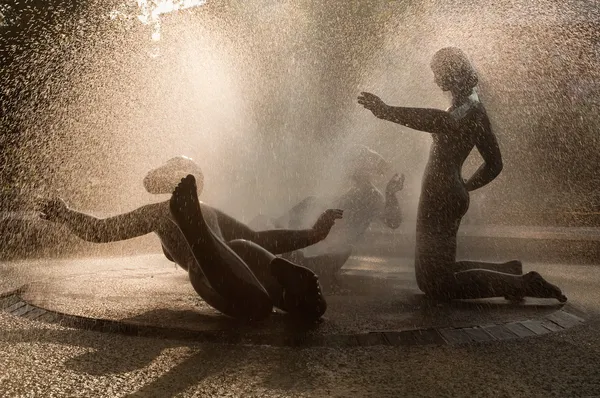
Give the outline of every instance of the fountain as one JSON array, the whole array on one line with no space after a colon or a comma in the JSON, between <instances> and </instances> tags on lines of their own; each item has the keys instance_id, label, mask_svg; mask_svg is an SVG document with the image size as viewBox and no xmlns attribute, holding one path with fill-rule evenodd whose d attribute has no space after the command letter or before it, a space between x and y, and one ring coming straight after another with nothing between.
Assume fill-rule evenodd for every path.
<instances>
[{"instance_id":1,"label":"fountain","mask_svg":"<svg viewBox=\"0 0 600 398\"><path fill-rule=\"evenodd\" d=\"M384 256L410 256L414 215L430 137L373 120L356 105L355 98L361 89L379 92L393 103L445 108L446 104L435 88L428 65L432 53L440 47L457 44L469 53L483 77L482 94L500 140L507 166L498 181L473 197L469 223L505 231L506 236L465 236L462 250L493 257L502 252L496 244L514 247L515 226L590 227L598 226L600 181L596 172L600 151L598 136L598 62L591 9L580 3L537 0L535 10L525 1L498 4L482 10L465 1L428 3L344 2L275 2L167 1L161 2L99 0L85 5L65 0L55 0L28 7L0 8L3 56L2 91L2 207L4 211L27 210L34 195L59 194L72 203L101 215L125 211L156 199L144 191L141 181L147 170L178 154L194 157L204 170L207 188L202 199L247 222L258 213L278 214L309 194L325 196L338 189L342 172L338 158L350 145L365 144L387 157L395 169L407 175L406 189L400 197L406 216L405 225L394 236L372 228L351 268L355 275L394 272ZM3 228L3 243L16 254L33 245L27 254L42 257L74 252L102 256L94 260L56 260L55 265L69 270L101 268L108 272L117 268L104 255L160 251L153 238L102 249L77 242L28 217L17 238L13 222ZM393 308L381 298L369 299L381 287L374 282L357 295L360 308L382 308L374 316L382 329L426 327L432 316L391 318L398 308L413 310L422 304L402 303ZM576 247L541 239L539 229L524 234L538 245L517 245L513 253L538 262L551 246L563 255L593 261L599 241L591 239ZM125 261L141 267L134 277L152 269L160 275L151 286L167 296L173 293L162 282L185 289L181 280L155 256ZM69 296L80 282L76 280L29 292L31 300L41 302L54 293L63 312L69 312ZM345 312L344 298L338 298L329 311L342 313L338 322L344 332L358 334L374 324L353 319ZM134 288L128 280L94 296L106 298ZM153 320L126 307L114 317ZM19 279L50 277L42 264ZM105 307L87 313L83 302L73 313L100 317ZM184 291L183 309L195 304L192 291ZM468 174L481 161L473 154L466 166ZM524 320L540 309L536 307L516 317Z\"/></svg>"}]
</instances>

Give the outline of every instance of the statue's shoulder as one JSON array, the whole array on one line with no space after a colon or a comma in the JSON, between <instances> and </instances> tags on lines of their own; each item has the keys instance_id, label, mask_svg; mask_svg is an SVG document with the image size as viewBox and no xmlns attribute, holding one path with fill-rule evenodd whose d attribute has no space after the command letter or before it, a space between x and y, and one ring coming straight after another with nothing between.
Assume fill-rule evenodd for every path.
<instances>
[{"instance_id":1,"label":"statue's shoulder","mask_svg":"<svg viewBox=\"0 0 600 398\"><path fill-rule=\"evenodd\" d=\"M482 104L476 91L474 90L464 103L457 107L451 108L447 111L452 115L455 120L462 120L471 115L478 114L485 111Z\"/></svg>"}]
</instances>

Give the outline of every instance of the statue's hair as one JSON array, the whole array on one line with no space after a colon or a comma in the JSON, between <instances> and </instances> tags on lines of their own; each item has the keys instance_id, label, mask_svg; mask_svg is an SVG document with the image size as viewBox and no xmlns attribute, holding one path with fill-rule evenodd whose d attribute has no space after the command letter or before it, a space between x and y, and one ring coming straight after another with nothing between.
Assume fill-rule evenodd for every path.
<instances>
[{"instance_id":1,"label":"statue's hair","mask_svg":"<svg viewBox=\"0 0 600 398\"><path fill-rule=\"evenodd\" d=\"M477 86L479 79L476 71L465 53L460 49L456 47L448 47L438 50L433 57L431 63L431 68L436 71L453 74L456 80L462 84L466 90L470 90Z\"/></svg>"},{"instance_id":2,"label":"statue's hair","mask_svg":"<svg viewBox=\"0 0 600 398\"><path fill-rule=\"evenodd\" d=\"M181 179L190 174L195 177L198 190L200 192L203 186L204 178L201 168L191 158L181 155L172 158L162 165L155 169L149 171L143 181L144 187L148 192L156 194L163 194L170 193L177 185Z\"/></svg>"},{"instance_id":3,"label":"statue's hair","mask_svg":"<svg viewBox=\"0 0 600 398\"><path fill-rule=\"evenodd\" d=\"M346 167L349 167L352 171L356 170L366 168L379 172L384 173L391 167L388 161L381 155L375 151L363 145L354 145L347 150L346 155Z\"/></svg>"}]
</instances>

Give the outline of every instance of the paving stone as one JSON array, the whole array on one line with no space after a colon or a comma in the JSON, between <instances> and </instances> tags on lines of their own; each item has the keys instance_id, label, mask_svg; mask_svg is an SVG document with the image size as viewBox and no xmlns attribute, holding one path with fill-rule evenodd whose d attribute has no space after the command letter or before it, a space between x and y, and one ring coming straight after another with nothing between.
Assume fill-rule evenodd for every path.
<instances>
[{"instance_id":1,"label":"paving stone","mask_svg":"<svg viewBox=\"0 0 600 398\"><path fill-rule=\"evenodd\" d=\"M470 336L462 329L448 328L438 330L446 341L450 344L464 344L473 342Z\"/></svg>"},{"instance_id":2,"label":"paving stone","mask_svg":"<svg viewBox=\"0 0 600 398\"><path fill-rule=\"evenodd\" d=\"M144 329L144 326L127 323L123 323L101 320L98 323L99 328L103 330L107 330L122 334L133 335L139 335L140 329Z\"/></svg>"},{"instance_id":3,"label":"paving stone","mask_svg":"<svg viewBox=\"0 0 600 398\"><path fill-rule=\"evenodd\" d=\"M551 321L546 319L542 319L540 322L544 327L553 332L557 332L565 330L563 327Z\"/></svg>"},{"instance_id":4,"label":"paving stone","mask_svg":"<svg viewBox=\"0 0 600 398\"><path fill-rule=\"evenodd\" d=\"M578 321L580 323L586 322L585 321L585 319L576 315L571 312L563 310L559 311L566 316Z\"/></svg>"},{"instance_id":5,"label":"paving stone","mask_svg":"<svg viewBox=\"0 0 600 398\"><path fill-rule=\"evenodd\" d=\"M14 311L11 312L12 315L20 317L31 311L35 309L36 308L28 304L27 304L23 306Z\"/></svg>"},{"instance_id":6,"label":"paving stone","mask_svg":"<svg viewBox=\"0 0 600 398\"><path fill-rule=\"evenodd\" d=\"M560 310L546 316L546 318L564 328L571 328L585 321L581 318L569 313L562 310Z\"/></svg>"},{"instance_id":7,"label":"paving stone","mask_svg":"<svg viewBox=\"0 0 600 398\"><path fill-rule=\"evenodd\" d=\"M77 326L73 324L71 319L67 316L63 314L55 313L54 316L53 323L66 327L75 327Z\"/></svg>"},{"instance_id":8,"label":"paving stone","mask_svg":"<svg viewBox=\"0 0 600 398\"><path fill-rule=\"evenodd\" d=\"M495 340L495 338L491 335L487 333L484 329L477 327L473 328L467 328L463 329L469 336L473 341L480 342L486 342Z\"/></svg>"},{"instance_id":9,"label":"paving stone","mask_svg":"<svg viewBox=\"0 0 600 398\"><path fill-rule=\"evenodd\" d=\"M435 344L439 345L441 344L445 344L446 342L438 330L434 329L424 329L422 330L417 330L414 332L414 336L417 342L422 345Z\"/></svg>"},{"instance_id":10,"label":"paving stone","mask_svg":"<svg viewBox=\"0 0 600 398\"><path fill-rule=\"evenodd\" d=\"M47 311L45 313L39 316L36 320L39 321L50 323L59 323L59 316L55 313Z\"/></svg>"},{"instance_id":11,"label":"paving stone","mask_svg":"<svg viewBox=\"0 0 600 398\"><path fill-rule=\"evenodd\" d=\"M527 321L522 321L521 324L538 335L548 334L551 330L543 326L543 325L540 321L536 320L525 320Z\"/></svg>"},{"instance_id":12,"label":"paving stone","mask_svg":"<svg viewBox=\"0 0 600 398\"><path fill-rule=\"evenodd\" d=\"M509 323L504 326L520 338L527 337L535 336L536 334L532 331L524 326L520 323L516 322L518 323Z\"/></svg>"},{"instance_id":13,"label":"paving stone","mask_svg":"<svg viewBox=\"0 0 600 398\"><path fill-rule=\"evenodd\" d=\"M358 346L359 343L356 337L352 335L331 335L327 336L324 336L324 342L327 346L336 347L351 347Z\"/></svg>"},{"instance_id":14,"label":"paving stone","mask_svg":"<svg viewBox=\"0 0 600 398\"><path fill-rule=\"evenodd\" d=\"M370 346L383 345L387 345L388 343L383 333L377 332L371 332L373 333L360 334L356 336L358 341L361 346Z\"/></svg>"},{"instance_id":15,"label":"paving stone","mask_svg":"<svg viewBox=\"0 0 600 398\"><path fill-rule=\"evenodd\" d=\"M418 331L416 330L409 330L407 331L400 331L398 335L398 338L400 345L409 346L415 345L419 345L420 344L418 340L416 335Z\"/></svg>"},{"instance_id":16,"label":"paving stone","mask_svg":"<svg viewBox=\"0 0 600 398\"><path fill-rule=\"evenodd\" d=\"M94 330L93 328L89 328L84 325L75 317L67 315L61 314L56 314L55 322L64 327L79 328L87 330Z\"/></svg>"},{"instance_id":17,"label":"paving stone","mask_svg":"<svg viewBox=\"0 0 600 398\"><path fill-rule=\"evenodd\" d=\"M46 310L39 308L34 308L33 310L25 314L23 317L27 319L34 320L46 313Z\"/></svg>"},{"instance_id":18,"label":"paving stone","mask_svg":"<svg viewBox=\"0 0 600 398\"><path fill-rule=\"evenodd\" d=\"M317 346L325 344L324 340L319 335L311 334L284 334L280 335L267 335L262 339L266 345L273 345L272 341L278 337L281 336L278 340L281 340L279 346L305 347L306 346Z\"/></svg>"},{"instance_id":19,"label":"paving stone","mask_svg":"<svg viewBox=\"0 0 600 398\"><path fill-rule=\"evenodd\" d=\"M6 297L5 297L0 300L0 309L6 309L11 306L21 301L20 297L16 295L11 295Z\"/></svg>"},{"instance_id":20,"label":"paving stone","mask_svg":"<svg viewBox=\"0 0 600 398\"><path fill-rule=\"evenodd\" d=\"M397 346L411 346L415 345L430 344L425 342L427 337L419 338L420 330L410 330L408 331L402 331L384 332L383 334L385 338L390 345ZM445 340L440 337L441 344L446 344Z\"/></svg>"},{"instance_id":21,"label":"paving stone","mask_svg":"<svg viewBox=\"0 0 600 398\"><path fill-rule=\"evenodd\" d=\"M502 340L515 339L519 337L518 335L512 332L507 328L503 325L489 325L482 328L491 335L498 340Z\"/></svg>"},{"instance_id":22,"label":"paving stone","mask_svg":"<svg viewBox=\"0 0 600 398\"><path fill-rule=\"evenodd\" d=\"M118 333L122 334L131 335L137 335L139 328L134 325L126 323L121 323L103 320L104 319L96 319L87 321L80 318L75 320L77 327L104 332Z\"/></svg>"},{"instance_id":23,"label":"paving stone","mask_svg":"<svg viewBox=\"0 0 600 398\"><path fill-rule=\"evenodd\" d=\"M396 346L400 345L399 338L398 336L399 332L394 332L391 331L387 332L382 332L382 334L389 345Z\"/></svg>"},{"instance_id":24,"label":"paving stone","mask_svg":"<svg viewBox=\"0 0 600 398\"><path fill-rule=\"evenodd\" d=\"M5 309L5 311L11 313L26 305L27 304L23 301L18 301L18 302L13 304Z\"/></svg>"}]
</instances>

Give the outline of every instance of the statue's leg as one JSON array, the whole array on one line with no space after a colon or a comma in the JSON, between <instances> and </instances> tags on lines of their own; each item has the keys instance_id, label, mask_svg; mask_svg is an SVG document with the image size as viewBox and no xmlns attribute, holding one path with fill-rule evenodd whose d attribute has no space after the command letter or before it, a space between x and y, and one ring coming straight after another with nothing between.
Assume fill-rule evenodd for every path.
<instances>
[{"instance_id":1,"label":"statue's leg","mask_svg":"<svg viewBox=\"0 0 600 398\"><path fill-rule=\"evenodd\" d=\"M265 289L271 298L275 306L280 307L282 294L282 287L273 276L270 271L270 263L275 259L274 255L263 248L250 241L240 239L227 242L228 246L246 263L254 275Z\"/></svg>"},{"instance_id":2,"label":"statue's leg","mask_svg":"<svg viewBox=\"0 0 600 398\"><path fill-rule=\"evenodd\" d=\"M496 263L476 261L459 261L454 263L453 270L456 272L466 271L476 269L481 269L499 272L516 275L523 275L523 269L522 262L518 260L512 260L507 262L501 263Z\"/></svg>"},{"instance_id":3,"label":"statue's leg","mask_svg":"<svg viewBox=\"0 0 600 398\"><path fill-rule=\"evenodd\" d=\"M327 304L322 292L318 277L315 273L306 267L300 266L282 258L276 257L270 264L271 271L273 275L283 287L283 309L291 314L310 320L314 320L319 318L326 312Z\"/></svg>"},{"instance_id":4,"label":"statue's leg","mask_svg":"<svg viewBox=\"0 0 600 398\"><path fill-rule=\"evenodd\" d=\"M523 275L522 263L518 260L512 260L504 263L496 263L476 261L459 261L454 263L453 267L453 271L456 272L466 271L476 269L480 269L493 271L516 275ZM456 238L460 224L469 207L470 203L469 194L461 191L456 192L456 199L449 202L450 211L448 214L449 217L447 221L452 226L452 230L455 238ZM452 203L456 204L453 207Z\"/></svg>"},{"instance_id":5,"label":"statue's leg","mask_svg":"<svg viewBox=\"0 0 600 398\"><path fill-rule=\"evenodd\" d=\"M479 269L473 269L454 273L454 282L451 288L454 294L453 298L462 299L470 299L494 297L525 297L554 298L564 303L567 299L559 288L545 280L539 273L533 271L523 275L513 275L489 270Z\"/></svg>"},{"instance_id":6,"label":"statue's leg","mask_svg":"<svg viewBox=\"0 0 600 398\"><path fill-rule=\"evenodd\" d=\"M453 274L452 266L455 262L456 242L456 236L452 227L444 228L435 224L418 220L418 224L416 237L415 260L415 272L418 288L426 294L439 297L451 295L447 290L449 289L449 275Z\"/></svg>"},{"instance_id":7,"label":"statue's leg","mask_svg":"<svg viewBox=\"0 0 600 398\"><path fill-rule=\"evenodd\" d=\"M252 242L245 240L233 240L227 244L241 257L268 292L275 306L292 314L308 318L320 318L324 313L327 306L316 274L307 268L296 264L290 261L275 256L262 247Z\"/></svg>"},{"instance_id":8,"label":"statue's leg","mask_svg":"<svg viewBox=\"0 0 600 398\"><path fill-rule=\"evenodd\" d=\"M228 309L218 308L226 314L233 317L254 320L265 318L272 312L273 304L267 292L250 269L238 255L226 244L220 239L214 235L204 220L197 195L197 190L194 177L189 174L178 186L175 190L170 201L171 212L180 230L182 231L200 269L194 272L190 270L191 279L195 274L202 274L217 294L223 298L228 304Z\"/></svg>"},{"instance_id":9,"label":"statue's leg","mask_svg":"<svg viewBox=\"0 0 600 398\"><path fill-rule=\"evenodd\" d=\"M536 272L532 272L522 275L522 264L517 261L501 264L467 261L455 262L456 238L460 221L469 205L467 201L465 206L453 206L447 207L445 212L436 212L437 208L428 209L431 217L420 217L418 221L417 234L416 257L415 263L417 280L420 289L429 295L446 299L472 299L498 297L514 298L518 299L526 296L545 298L555 298L562 302L567 300L559 288L549 283ZM513 273L499 272L498 269L514 271Z\"/></svg>"},{"instance_id":10,"label":"statue's leg","mask_svg":"<svg viewBox=\"0 0 600 398\"><path fill-rule=\"evenodd\" d=\"M431 296L442 299L473 299L497 297L503 297L516 300L525 297L557 298L560 302L566 300L560 289L544 280L538 273L532 272L525 274L511 274L484 268L491 263L470 262L466 265L475 267L456 272L455 270L465 266L465 262L455 262L453 252L456 246L456 237L434 231L421 230L422 233L417 236L416 270L417 282L421 290ZM512 265L517 268L521 263Z\"/></svg>"},{"instance_id":11,"label":"statue's leg","mask_svg":"<svg viewBox=\"0 0 600 398\"><path fill-rule=\"evenodd\" d=\"M440 299L450 300L457 299L473 299L503 297L516 301L524 297L555 298L562 302L566 301L566 297L562 293L560 289L548 282L536 272L530 272L524 275L509 274L486 269L473 269L457 272L451 272L453 264L444 263L444 258L422 256L416 260L417 281L421 290L428 295Z\"/></svg>"}]
</instances>

